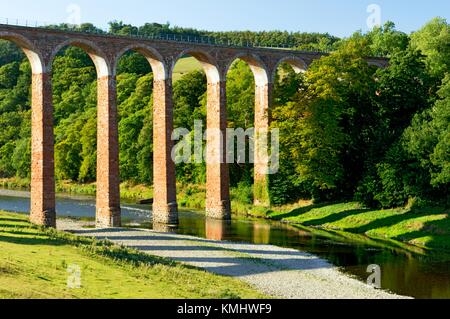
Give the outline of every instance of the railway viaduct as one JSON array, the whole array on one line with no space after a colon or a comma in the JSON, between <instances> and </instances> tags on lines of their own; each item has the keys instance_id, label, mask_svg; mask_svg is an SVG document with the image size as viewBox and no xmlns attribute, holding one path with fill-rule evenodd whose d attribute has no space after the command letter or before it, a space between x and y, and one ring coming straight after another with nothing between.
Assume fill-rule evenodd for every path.
<instances>
[{"instance_id":1,"label":"railway viaduct","mask_svg":"<svg viewBox=\"0 0 450 319\"><path fill-rule=\"evenodd\" d=\"M275 74L280 63L289 63L297 73L303 71L315 60L325 54L279 49L236 47L167 40L60 31L51 29L0 25L0 39L11 41L21 48L29 59L32 69L32 143L31 221L36 224L52 227L56 225L53 114L51 73L53 60L60 50L67 46L75 46L81 48L90 56L96 67L98 92L97 180L96 221L98 227L116 227L121 225L119 178L118 120L116 100L116 71L118 62L122 55L131 50L137 51L147 58L154 75L153 104L154 146L154 193L153 216L154 222L164 224L176 224L178 220L176 193L175 165L171 157L173 142L171 137L173 129L172 74L176 62L185 55L193 55L202 65L207 77L207 128L219 130L225 135L227 125L226 104L226 73L236 59L242 59L248 63L254 74L256 87L255 104L255 131L269 129L271 103ZM206 215L218 219L230 219L229 175L226 160L207 161L207 182ZM255 159L255 184L259 190L255 197L255 204L265 205L267 196L267 161ZM222 138L207 135L207 158L224 156L225 143ZM367 62L384 68L387 64L386 59L370 58ZM256 150L261 145L255 145Z\"/></svg>"}]
</instances>

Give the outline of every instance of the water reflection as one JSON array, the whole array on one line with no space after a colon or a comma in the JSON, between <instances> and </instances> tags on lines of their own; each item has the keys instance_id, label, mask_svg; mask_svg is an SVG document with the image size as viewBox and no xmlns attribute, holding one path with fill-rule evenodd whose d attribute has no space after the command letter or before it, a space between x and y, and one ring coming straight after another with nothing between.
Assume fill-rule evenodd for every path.
<instances>
[{"instance_id":1,"label":"water reflection","mask_svg":"<svg viewBox=\"0 0 450 319\"><path fill-rule=\"evenodd\" d=\"M271 229L270 224L262 224L254 223L253 226L253 242L256 244L269 244L270 242L270 235Z\"/></svg>"},{"instance_id":2,"label":"water reflection","mask_svg":"<svg viewBox=\"0 0 450 319\"><path fill-rule=\"evenodd\" d=\"M177 232L177 227L172 225L163 224L157 223L153 223L152 228L154 231L164 233L176 234Z\"/></svg>"},{"instance_id":3,"label":"water reflection","mask_svg":"<svg viewBox=\"0 0 450 319\"><path fill-rule=\"evenodd\" d=\"M209 218L205 218L205 230L206 238L210 240L221 241L228 237L228 235L231 229L231 221L224 221L216 219Z\"/></svg>"}]
</instances>

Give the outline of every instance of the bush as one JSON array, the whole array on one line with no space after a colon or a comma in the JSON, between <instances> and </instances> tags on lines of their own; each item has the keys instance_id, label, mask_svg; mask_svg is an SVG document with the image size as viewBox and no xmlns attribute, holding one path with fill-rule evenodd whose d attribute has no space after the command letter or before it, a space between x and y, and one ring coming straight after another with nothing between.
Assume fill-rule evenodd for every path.
<instances>
[{"instance_id":1,"label":"bush","mask_svg":"<svg viewBox=\"0 0 450 319\"><path fill-rule=\"evenodd\" d=\"M239 182L236 188L232 188L230 192L232 202L233 201L235 201L242 204L249 204L249 205L253 204L253 189L252 185L251 185L246 182Z\"/></svg>"}]
</instances>

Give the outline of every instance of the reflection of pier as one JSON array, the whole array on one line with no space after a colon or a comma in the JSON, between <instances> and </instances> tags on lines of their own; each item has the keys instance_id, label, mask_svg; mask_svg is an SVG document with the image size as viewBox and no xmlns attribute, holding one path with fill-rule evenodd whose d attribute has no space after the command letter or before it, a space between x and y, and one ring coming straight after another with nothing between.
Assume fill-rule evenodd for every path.
<instances>
[{"instance_id":1,"label":"reflection of pier","mask_svg":"<svg viewBox=\"0 0 450 319\"><path fill-rule=\"evenodd\" d=\"M153 230L157 232L166 233L171 233L176 234L176 226L166 224L162 223L153 223Z\"/></svg>"},{"instance_id":2,"label":"reflection of pier","mask_svg":"<svg viewBox=\"0 0 450 319\"><path fill-rule=\"evenodd\" d=\"M269 244L270 242L270 232L271 228L270 224L262 224L254 223L253 226L253 240L255 244Z\"/></svg>"},{"instance_id":3,"label":"reflection of pier","mask_svg":"<svg viewBox=\"0 0 450 319\"><path fill-rule=\"evenodd\" d=\"M233 235L231 225L232 221L221 220L209 218L206 218L205 223L206 235L206 239L219 241L224 240L231 240ZM262 224L254 223L252 224L242 224L249 227L240 231L246 231L249 235L253 237L253 242L256 244L270 244L270 234L271 228L270 224Z\"/></svg>"},{"instance_id":4,"label":"reflection of pier","mask_svg":"<svg viewBox=\"0 0 450 319\"><path fill-rule=\"evenodd\" d=\"M208 218L206 218L206 224L205 222L206 232L206 238L210 240L218 240L216 241L224 240L229 233L231 229L231 221Z\"/></svg>"}]
</instances>

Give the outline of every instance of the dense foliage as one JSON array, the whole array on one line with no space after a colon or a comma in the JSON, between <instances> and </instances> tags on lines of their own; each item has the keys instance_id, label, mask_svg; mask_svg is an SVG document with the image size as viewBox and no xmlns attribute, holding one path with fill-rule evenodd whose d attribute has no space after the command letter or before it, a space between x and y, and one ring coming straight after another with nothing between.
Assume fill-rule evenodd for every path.
<instances>
[{"instance_id":1,"label":"dense foliage","mask_svg":"<svg viewBox=\"0 0 450 319\"><path fill-rule=\"evenodd\" d=\"M273 126L281 130L280 172L270 177L270 193L273 204L282 204L300 199L333 200L354 198L370 205L387 207L403 205L412 197L419 203L442 203L449 206L450 166L450 27L444 19L434 19L420 30L410 35L397 31L393 23L389 23L366 34L356 33L350 38L340 40L329 35L275 32L236 32L214 33L155 24L147 24L139 28L117 22L110 23L111 32L118 34L140 33L145 34L170 33L220 37L232 41L253 41L265 46L287 45L301 49L334 50L330 55L314 62L305 74L295 74L289 66L283 65L279 70L274 95ZM96 181L96 72L92 61L81 49L70 47L60 52L53 64L53 95L55 123L55 157L57 179L83 183ZM121 180L139 183L152 183L152 73L147 61L139 54L129 52L119 62L117 82L118 96ZM20 50L9 42L0 41L0 177L30 177L31 127L30 92L31 72L29 63ZM175 126L192 130L196 119L206 123L206 78L203 72L196 70L182 76L173 86ZM251 128L254 120L254 80L252 72L244 61L236 61L229 72L227 84L228 123L230 127ZM239 188L238 197L242 201L251 203L252 165L230 164L231 185ZM205 182L205 164L179 164L177 168L177 180L184 183L201 184ZM390 57L390 67L383 69L369 66L364 59L372 54ZM81 29L92 30L94 26L86 24Z\"/></svg>"}]
</instances>

